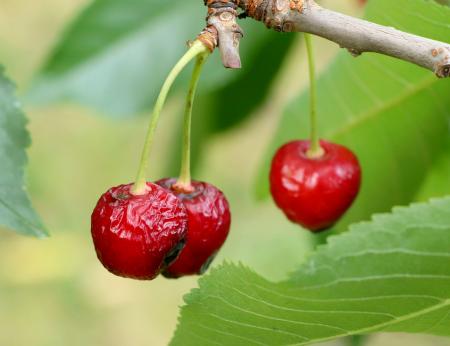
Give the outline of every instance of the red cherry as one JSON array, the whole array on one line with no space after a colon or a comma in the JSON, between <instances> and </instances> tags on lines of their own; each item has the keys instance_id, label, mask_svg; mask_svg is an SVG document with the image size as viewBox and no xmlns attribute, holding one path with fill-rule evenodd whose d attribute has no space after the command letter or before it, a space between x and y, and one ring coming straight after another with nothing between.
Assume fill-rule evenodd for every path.
<instances>
[{"instance_id":1,"label":"red cherry","mask_svg":"<svg viewBox=\"0 0 450 346\"><path fill-rule=\"evenodd\" d=\"M208 268L217 253L227 238L230 229L231 217L227 200L223 193L215 187L207 183L195 181L192 182L193 192L189 193L185 193L181 192L174 187L176 179L161 179L156 183L174 193L184 204L187 210L188 218L188 228L186 240L186 244L177 260L164 271L163 275L170 278L176 278L187 275L203 274Z\"/></svg>"},{"instance_id":2,"label":"red cherry","mask_svg":"<svg viewBox=\"0 0 450 346\"><path fill-rule=\"evenodd\" d=\"M178 198L156 184L147 183L147 189L144 195L133 195L130 191L132 184L113 187L101 196L92 214L91 221L91 231L97 255L102 264L111 272L119 276L142 280L151 280L176 259L184 245L184 240L187 230L187 218L186 209Z\"/></svg>"},{"instance_id":3,"label":"red cherry","mask_svg":"<svg viewBox=\"0 0 450 346\"><path fill-rule=\"evenodd\" d=\"M275 202L290 220L303 226L313 231L323 230L333 225L347 210L351 206L359 191L361 179L361 169L357 157L347 148L337 144L321 141L321 146L325 152L321 158L309 158L306 154L309 148L309 141L302 140L287 143L280 148L273 158L270 175L271 194Z\"/></svg>"}]
</instances>

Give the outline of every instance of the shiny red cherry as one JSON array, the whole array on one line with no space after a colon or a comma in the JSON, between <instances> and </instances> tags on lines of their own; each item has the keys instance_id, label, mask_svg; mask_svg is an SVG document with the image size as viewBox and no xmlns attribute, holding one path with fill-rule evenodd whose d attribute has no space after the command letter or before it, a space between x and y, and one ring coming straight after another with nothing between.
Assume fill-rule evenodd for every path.
<instances>
[{"instance_id":1,"label":"shiny red cherry","mask_svg":"<svg viewBox=\"0 0 450 346\"><path fill-rule=\"evenodd\" d=\"M343 146L325 141L320 142L324 152L323 156L316 158L310 158L307 154L310 144L307 140L291 141L282 146L275 155L272 162L270 176L270 184L272 197L277 205L291 221L299 224L312 231L320 231L330 227L343 215L352 204L359 191L361 179L361 169L357 158L350 150Z\"/></svg>"},{"instance_id":2,"label":"shiny red cherry","mask_svg":"<svg viewBox=\"0 0 450 346\"><path fill-rule=\"evenodd\" d=\"M97 256L106 269L119 276L142 280L151 280L176 259L184 245L184 241L187 231L187 214L183 203L174 195L154 183L147 183L147 189L143 195L133 195L130 191L133 185L131 184L114 187L101 196L92 214L91 221L91 231Z\"/></svg>"},{"instance_id":3,"label":"shiny red cherry","mask_svg":"<svg viewBox=\"0 0 450 346\"><path fill-rule=\"evenodd\" d=\"M179 190L176 186L176 179L161 179L156 183L165 188L173 193L182 201L186 208L188 216L188 229L186 239L186 244L177 260L163 271L163 275L170 278L176 278L187 275L203 274L207 269L227 238L230 229L231 217L227 200L223 193L218 189L212 185L204 182L192 181L192 191L185 193Z\"/></svg>"}]
</instances>

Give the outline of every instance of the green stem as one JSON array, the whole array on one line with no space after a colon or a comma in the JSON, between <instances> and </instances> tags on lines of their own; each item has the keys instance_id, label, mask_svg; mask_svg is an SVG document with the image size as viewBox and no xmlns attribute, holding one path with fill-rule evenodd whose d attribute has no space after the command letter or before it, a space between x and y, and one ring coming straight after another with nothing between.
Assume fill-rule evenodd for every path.
<instances>
[{"instance_id":1,"label":"green stem","mask_svg":"<svg viewBox=\"0 0 450 346\"><path fill-rule=\"evenodd\" d=\"M310 147L307 153L308 157L313 158L318 158L324 155L324 151L320 144L320 140L318 135L317 120L317 91L316 86L315 65L314 54L311 35L306 33L304 33L307 52L309 69L310 91Z\"/></svg>"},{"instance_id":2,"label":"green stem","mask_svg":"<svg viewBox=\"0 0 450 346\"><path fill-rule=\"evenodd\" d=\"M146 174L148 167L148 161L153 141L154 134L158 123L161 112L169 91L175 79L189 62L194 58L200 54L208 51L206 47L199 41L195 41L181 59L177 63L170 72L162 87L152 112L151 119L146 136L139 167L135 183L132 189L131 193L135 195L140 195L145 193L146 189Z\"/></svg>"},{"instance_id":3,"label":"green stem","mask_svg":"<svg viewBox=\"0 0 450 346\"><path fill-rule=\"evenodd\" d=\"M191 146L191 133L192 113L193 105L199 80L203 66L209 54L209 52L202 54L198 54L188 91L186 102L184 118L183 137L183 143L181 167L179 178L176 184L176 188L184 192L188 193L192 192L190 164Z\"/></svg>"}]
</instances>

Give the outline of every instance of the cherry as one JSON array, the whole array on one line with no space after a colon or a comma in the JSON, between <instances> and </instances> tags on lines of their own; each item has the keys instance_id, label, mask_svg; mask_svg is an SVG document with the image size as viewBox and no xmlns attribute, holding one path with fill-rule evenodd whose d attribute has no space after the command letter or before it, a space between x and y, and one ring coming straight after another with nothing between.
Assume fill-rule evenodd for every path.
<instances>
[{"instance_id":1,"label":"cherry","mask_svg":"<svg viewBox=\"0 0 450 346\"><path fill-rule=\"evenodd\" d=\"M176 278L187 275L203 274L208 268L217 253L227 238L230 229L231 217L227 200L223 193L218 189L212 185L204 182L192 181L190 185L192 190L186 192L182 191L177 185L177 179L167 178L158 181L157 184L172 192L182 201L186 208L188 216L188 228L186 240L186 244L177 260L174 262L163 271L163 275L169 278Z\"/></svg>"},{"instance_id":2,"label":"cherry","mask_svg":"<svg viewBox=\"0 0 450 346\"><path fill-rule=\"evenodd\" d=\"M330 227L344 214L351 205L359 192L361 177L361 169L357 158L350 150L343 146L325 141L320 141L320 145L324 151L323 155L317 158L307 156L311 141L301 140L287 143L280 148L275 155L272 162L270 176L271 193L274 200L277 205L291 221L299 224L312 231L320 231Z\"/></svg>"},{"instance_id":3,"label":"cherry","mask_svg":"<svg viewBox=\"0 0 450 346\"><path fill-rule=\"evenodd\" d=\"M101 196L92 214L91 221L91 231L98 258L107 270L119 276L142 280L150 280L154 278L177 258L183 246L187 230L187 214L182 202L174 195L154 183L147 183L143 193L137 196L131 193L132 184L113 187Z\"/></svg>"}]
</instances>

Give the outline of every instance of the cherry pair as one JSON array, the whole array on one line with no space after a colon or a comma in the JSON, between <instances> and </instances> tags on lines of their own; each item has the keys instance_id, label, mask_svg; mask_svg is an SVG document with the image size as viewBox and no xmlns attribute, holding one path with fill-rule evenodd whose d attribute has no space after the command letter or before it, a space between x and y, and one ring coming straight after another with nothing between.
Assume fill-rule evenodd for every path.
<instances>
[{"instance_id":1,"label":"cherry pair","mask_svg":"<svg viewBox=\"0 0 450 346\"><path fill-rule=\"evenodd\" d=\"M134 184L123 185L110 189L99 200L93 212L91 220L91 231L98 258L107 269L117 275L136 279L149 280L153 279L161 273L166 277L175 278L186 275L201 274L205 271L226 239L229 231L231 218L228 203L222 192L210 184L191 180L190 169L191 120L193 103L202 68L210 52L200 39L191 44L189 49L171 70L162 87L155 104L146 137L136 180ZM161 112L169 91L175 79L188 63L195 58L196 59L186 101L184 121L183 152L179 179L163 179L154 183L147 182L146 174L151 146Z\"/></svg>"},{"instance_id":2,"label":"cherry pair","mask_svg":"<svg viewBox=\"0 0 450 346\"><path fill-rule=\"evenodd\" d=\"M133 184L123 185L112 188L102 195L92 214L91 231L98 258L109 271L119 276L143 280L152 280L161 273L166 277L175 278L186 275L201 274L206 270L225 241L229 231L231 218L228 203L222 192L210 184L196 181L192 182L192 190L187 193L176 189L176 179L164 179L154 183L147 182L145 190L140 194L133 194L132 190Z\"/></svg>"}]
</instances>

